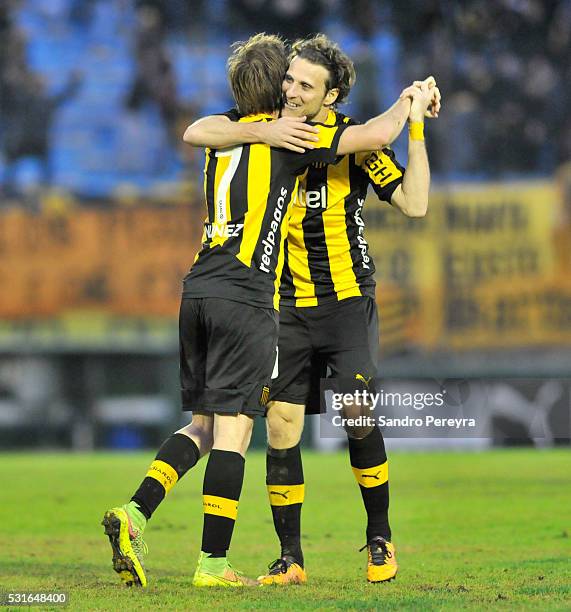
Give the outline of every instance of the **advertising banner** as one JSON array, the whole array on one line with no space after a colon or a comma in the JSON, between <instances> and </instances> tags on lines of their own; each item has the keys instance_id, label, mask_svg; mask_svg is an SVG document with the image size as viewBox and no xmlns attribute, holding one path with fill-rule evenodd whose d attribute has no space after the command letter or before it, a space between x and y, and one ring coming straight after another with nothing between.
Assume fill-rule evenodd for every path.
<instances>
[{"instance_id":1,"label":"advertising banner","mask_svg":"<svg viewBox=\"0 0 571 612\"><path fill-rule=\"evenodd\" d=\"M571 264L562 245L571 242L569 228L561 227L561 194L551 181L495 184L473 184L432 189L428 214L424 218L410 219L370 195L365 205L366 237L377 268L381 350L385 356L405 351L450 351L567 345L571 343ZM163 346L176 347L176 326L182 281L200 246L203 216L201 208L177 204L112 207L75 205L38 212L15 208L0 211L0 349L7 350L25 343L44 348L59 347L109 348Z\"/></svg>"}]
</instances>

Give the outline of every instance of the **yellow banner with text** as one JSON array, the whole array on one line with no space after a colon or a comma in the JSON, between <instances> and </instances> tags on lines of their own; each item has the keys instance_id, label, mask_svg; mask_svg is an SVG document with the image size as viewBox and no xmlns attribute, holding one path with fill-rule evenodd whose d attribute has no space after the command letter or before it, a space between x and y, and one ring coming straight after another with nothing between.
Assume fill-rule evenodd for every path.
<instances>
[{"instance_id":1,"label":"yellow banner with text","mask_svg":"<svg viewBox=\"0 0 571 612\"><path fill-rule=\"evenodd\" d=\"M559 246L571 238L570 228L560 227L561 196L554 184L543 182L488 185L466 185L445 189L438 189L431 193L429 211L425 218L411 219L369 197L364 214L367 224L366 236L376 263L381 325L381 346L386 354L405 348L436 350L493 349L547 345L571 344L571 262Z\"/></svg>"},{"instance_id":2,"label":"yellow banner with text","mask_svg":"<svg viewBox=\"0 0 571 612\"><path fill-rule=\"evenodd\" d=\"M427 217L411 220L370 195L365 206L366 237L376 264L381 326L381 346L385 354L406 350L462 350L571 344L571 229L561 223L562 196L553 182L465 185L432 190ZM143 339L143 345L176 343L176 323L183 279L200 245L202 219L195 209L177 205L112 208L76 206L67 211L38 213L15 208L0 211L0 349L24 342L49 347L59 343L90 347L127 346Z\"/></svg>"}]
</instances>

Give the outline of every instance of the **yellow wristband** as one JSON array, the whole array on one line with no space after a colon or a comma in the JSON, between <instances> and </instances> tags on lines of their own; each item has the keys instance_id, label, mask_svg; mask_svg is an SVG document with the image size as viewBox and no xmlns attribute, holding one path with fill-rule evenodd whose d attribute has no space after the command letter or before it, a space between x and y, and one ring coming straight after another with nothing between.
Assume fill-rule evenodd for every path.
<instances>
[{"instance_id":1,"label":"yellow wristband","mask_svg":"<svg viewBox=\"0 0 571 612\"><path fill-rule=\"evenodd\" d=\"M409 136L411 140L424 141L424 122L409 122Z\"/></svg>"}]
</instances>

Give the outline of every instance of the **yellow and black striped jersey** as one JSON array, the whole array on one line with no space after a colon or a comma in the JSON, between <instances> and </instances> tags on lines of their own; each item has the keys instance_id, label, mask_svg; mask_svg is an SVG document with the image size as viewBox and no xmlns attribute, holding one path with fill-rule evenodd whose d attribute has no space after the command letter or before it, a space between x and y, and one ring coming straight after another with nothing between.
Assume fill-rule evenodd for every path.
<instances>
[{"instance_id":1,"label":"yellow and black striped jersey","mask_svg":"<svg viewBox=\"0 0 571 612\"><path fill-rule=\"evenodd\" d=\"M278 290L283 261L283 244L287 230L287 219L292 198L297 191L298 177L311 163L331 163L335 161L338 142L345 125L320 126L319 139L314 149L301 154L260 144L250 144L219 150L207 149L204 176L204 188L207 210L207 217L204 224L202 247L190 271L184 279L183 297L220 297L263 307L277 307L279 301ZM272 121L272 116L263 114L240 117L234 110L224 114L233 120L243 122Z\"/></svg>"},{"instance_id":2,"label":"yellow and black striped jersey","mask_svg":"<svg viewBox=\"0 0 571 612\"><path fill-rule=\"evenodd\" d=\"M396 160L393 152L389 148L377 151L343 156L335 165L312 164L300 181L298 197L294 200L290 217L280 289L280 304L294 306L314 306L331 301L338 301L349 297L365 295L375 296L374 266L364 234L365 227L362 212L369 183L380 199L389 202L396 187L402 182L404 169ZM343 115L330 110L325 125L349 125L355 122Z\"/></svg>"}]
</instances>

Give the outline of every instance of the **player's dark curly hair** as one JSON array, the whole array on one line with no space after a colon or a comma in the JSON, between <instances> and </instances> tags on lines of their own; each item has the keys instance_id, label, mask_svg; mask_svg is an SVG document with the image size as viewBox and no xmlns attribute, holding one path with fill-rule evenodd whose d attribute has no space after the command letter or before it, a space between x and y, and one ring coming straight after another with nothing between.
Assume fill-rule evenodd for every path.
<instances>
[{"instance_id":1,"label":"player's dark curly hair","mask_svg":"<svg viewBox=\"0 0 571 612\"><path fill-rule=\"evenodd\" d=\"M270 113L281 109L283 97L282 90L282 83L288 67L288 62L286 46L283 40L277 36L260 33L245 41L236 42L232 45L233 51L227 62L228 77L233 96L239 112L243 115L262 113Z\"/></svg>"},{"instance_id":2,"label":"player's dark curly hair","mask_svg":"<svg viewBox=\"0 0 571 612\"><path fill-rule=\"evenodd\" d=\"M326 83L327 90L335 88L340 89L335 104L339 104L345 101L356 79L356 75L353 62L339 47L324 34L319 33L309 38L297 40L291 46L290 61L297 57L322 66L328 70L329 77Z\"/></svg>"}]
</instances>

